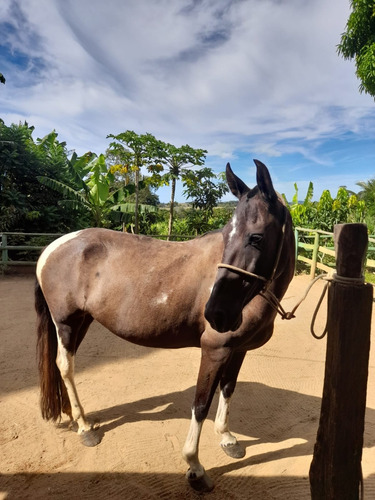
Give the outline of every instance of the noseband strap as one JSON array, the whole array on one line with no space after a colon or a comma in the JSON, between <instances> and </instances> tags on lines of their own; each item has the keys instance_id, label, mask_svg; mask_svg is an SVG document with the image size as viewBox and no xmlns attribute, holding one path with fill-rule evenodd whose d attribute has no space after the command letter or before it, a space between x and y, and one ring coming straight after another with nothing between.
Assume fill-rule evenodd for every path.
<instances>
[{"instance_id":1,"label":"noseband strap","mask_svg":"<svg viewBox=\"0 0 375 500\"><path fill-rule=\"evenodd\" d=\"M217 268L225 268L235 273L242 275L251 277L256 278L267 283L268 280L264 277L237 267L235 266L223 263L219 263Z\"/></svg>"}]
</instances>

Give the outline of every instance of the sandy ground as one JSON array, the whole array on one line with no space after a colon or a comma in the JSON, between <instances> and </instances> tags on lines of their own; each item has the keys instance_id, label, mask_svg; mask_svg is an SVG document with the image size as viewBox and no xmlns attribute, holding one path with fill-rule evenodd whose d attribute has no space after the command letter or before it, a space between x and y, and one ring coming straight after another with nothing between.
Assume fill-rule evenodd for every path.
<instances>
[{"instance_id":1,"label":"sandy ground","mask_svg":"<svg viewBox=\"0 0 375 500\"><path fill-rule=\"evenodd\" d=\"M68 429L65 420L57 426L43 421L39 412L35 344L33 297L33 276L4 276L0 280L0 499L32 499L36 498L79 499L194 499L198 496L189 489L184 477L186 466L180 454L188 430L191 404L201 354L198 349L164 350L142 348L120 340L96 323L91 327L78 353L76 381L82 402L89 417L99 422L105 437L95 449L81 446L77 435ZM217 486L206 498L219 499L289 499L302 500L310 498L308 475L318 423L323 382L326 340L316 341L309 333L310 318L323 284L319 282L299 309L297 318L288 322L277 319L274 337L261 349L248 353L241 371L231 411L231 428L246 447L246 457L237 461L228 457L221 451L218 438L213 432L213 420L217 402L217 395L203 430L200 448L200 459ZM366 499L375 498L375 353L371 349L363 456L363 470ZM291 309L309 282L307 275L294 278L283 302L286 309ZM325 324L324 309L317 322L317 330L321 330Z\"/></svg>"}]
</instances>

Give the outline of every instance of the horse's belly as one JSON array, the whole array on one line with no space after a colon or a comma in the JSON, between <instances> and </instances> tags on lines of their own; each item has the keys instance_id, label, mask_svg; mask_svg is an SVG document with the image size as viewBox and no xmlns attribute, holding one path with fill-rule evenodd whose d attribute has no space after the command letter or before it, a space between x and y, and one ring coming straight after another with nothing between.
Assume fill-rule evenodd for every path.
<instances>
[{"instance_id":1,"label":"horse's belly","mask_svg":"<svg viewBox=\"0 0 375 500\"><path fill-rule=\"evenodd\" d=\"M202 314L194 313L191 309L186 312L181 311L177 314L167 310L156 309L151 306L147 308L138 307L123 312L119 311L114 314L92 314L96 320L112 332L121 338L136 344L149 347L173 348L192 347L200 347L200 339L205 327L205 321Z\"/></svg>"}]
</instances>

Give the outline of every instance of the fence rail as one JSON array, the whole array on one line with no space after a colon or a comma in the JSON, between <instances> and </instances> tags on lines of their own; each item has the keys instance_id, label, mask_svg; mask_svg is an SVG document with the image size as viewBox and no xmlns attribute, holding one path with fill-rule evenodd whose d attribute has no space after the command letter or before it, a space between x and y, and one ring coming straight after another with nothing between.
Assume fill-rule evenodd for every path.
<instances>
[{"instance_id":1,"label":"fence rail","mask_svg":"<svg viewBox=\"0 0 375 500\"><path fill-rule=\"evenodd\" d=\"M295 229L296 253L296 261L305 262L310 268L310 276L313 280L318 269L327 272L332 271L336 266L335 253L333 239L333 233L320 230L316 230L297 227ZM375 269L375 260L370 258L375 252L375 246L369 247L367 251L366 270ZM375 245L375 238L368 237L370 244Z\"/></svg>"},{"instance_id":2,"label":"fence rail","mask_svg":"<svg viewBox=\"0 0 375 500\"><path fill-rule=\"evenodd\" d=\"M317 230L295 227L296 253L296 262L299 261L310 267L310 277L314 278L318 270L327 272L335 268L335 254L333 240L333 233ZM1 255L0 266L4 268L8 266L26 266L35 265L38 257L43 248L54 240L62 235L61 233L26 233L4 232L0 234L0 249ZM367 270L371 269L375 270L375 260L370 257L375 257L375 238L369 237L370 246L368 247L366 266ZM193 236L187 235L171 235L169 240L184 240L193 238ZM167 239L168 235L152 235L161 239Z\"/></svg>"}]
</instances>

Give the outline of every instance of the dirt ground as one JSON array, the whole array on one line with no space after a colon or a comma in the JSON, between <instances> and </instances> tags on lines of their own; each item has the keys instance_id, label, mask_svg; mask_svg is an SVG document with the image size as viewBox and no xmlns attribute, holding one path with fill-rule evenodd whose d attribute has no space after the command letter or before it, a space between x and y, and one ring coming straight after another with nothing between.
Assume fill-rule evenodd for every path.
<instances>
[{"instance_id":1,"label":"dirt ground","mask_svg":"<svg viewBox=\"0 0 375 500\"><path fill-rule=\"evenodd\" d=\"M39 409L39 394L36 365L33 296L33 276L4 276L0 281L0 499L111 499L197 499L185 481L186 465L180 455L189 426L190 408L201 354L198 349L166 350L142 348L122 341L97 324L93 324L77 354L76 381L81 400L89 417L100 423L100 431L104 434L102 442L96 448L86 448L80 444L78 436L69 430L65 420L57 426L43 421ZM231 410L231 428L246 448L246 456L239 460L230 459L220 449L218 436L214 435L213 422L217 401L216 397L202 433L199 457L217 486L206 498L219 499L289 499L302 500L310 498L308 475L318 423L323 382L326 340L316 341L309 333L310 318L324 283L318 282L292 321L277 320L273 338L263 348L248 353L241 371ZM362 464L366 499L375 498L375 355L373 347L370 357L365 435ZM290 311L309 283L307 275L294 279L282 303ZM320 332L325 323L324 304L315 328Z\"/></svg>"}]
</instances>

